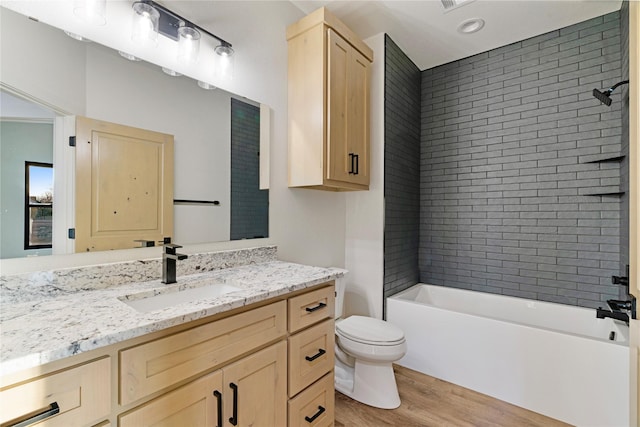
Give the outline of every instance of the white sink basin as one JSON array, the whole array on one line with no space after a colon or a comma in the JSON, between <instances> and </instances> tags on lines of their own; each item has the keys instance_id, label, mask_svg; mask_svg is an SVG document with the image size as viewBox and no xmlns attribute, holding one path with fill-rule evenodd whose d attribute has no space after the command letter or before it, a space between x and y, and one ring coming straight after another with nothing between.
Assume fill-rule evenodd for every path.
<instances>
[{"instance_id":1,"label":"white sink basin","mask_svg":"<svg viewBox=\"0 0 640 427\"><path fill-rule=\"evenodd\" d=\"M241 290L242 289L225 283L218 283L209 285L192 288L171 290L161 294L154 295L153 293L147 296L134 294L119 298L122 302L143 313L159 310L184 303L216 298L229 293Z\"/></svg>"}]
</instances>

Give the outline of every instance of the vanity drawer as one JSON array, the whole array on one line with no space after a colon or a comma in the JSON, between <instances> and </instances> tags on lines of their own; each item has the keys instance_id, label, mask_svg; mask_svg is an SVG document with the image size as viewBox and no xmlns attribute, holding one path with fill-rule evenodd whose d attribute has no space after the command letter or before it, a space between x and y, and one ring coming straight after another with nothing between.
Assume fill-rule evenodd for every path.
<instances>
[{"instance_id":1,"label":"vanity drawer","mask_svg":"<svg viewBox=\"0 0 640 427\"><path fill-rule=\"evenodd\" d=\"M272 304L196 327L192 329L121 351L120 356L120 394L121 404L125 405L153 393L218 366L253 349L282 337L286 334L286 301L280 301Z\"/></svg>"},{"instance_id":2,"label":"vanity drawer","mask_svg":"<svg viewBox=\"0 0 640 427\"><path fill-rule=\"evenodd\" d=\"M289 332L295 332L329 317L333 317L335 313L334 303L335 299L335 289L333 285L288 299L289 319Z\"/></svg>"},{"instance_id":3,"label":"vanity drawer","mask_svg":"<svg viewBox=\"0 0 640 427\"><path fill-rule=\"evenodd\" d=\"M334 323L333 319L328 319L320 324L289 337L289 346L288 351L289 359L289 397L292 397L334 368Z\"/></svg>"},{"instance_id":4,"label":"vanity drawer","mask_svg":"<svg viewBox=\"0 0 640 427\"><path fill-rule=\"evenodd\" d=\"M288 427L301 427L306 426L319 427L334 426L334 404L335 400L334 391L334 375L332 371L289 401L289 418Z\"/></svg>"},{"instance_id":5,"label":"vanity drawer","mask_svg":"<svg viewBox=\"0 0 640 427\"><path fill-rule=\"evenodd\" d=\"M65 427L70 426L89 425L107 417L111 410L111 361L109 357L52 374L0 392L0 425L12 425L41 415L42 421L34 425L52 427L56 426Z\"/></svg>"}]
</instances>

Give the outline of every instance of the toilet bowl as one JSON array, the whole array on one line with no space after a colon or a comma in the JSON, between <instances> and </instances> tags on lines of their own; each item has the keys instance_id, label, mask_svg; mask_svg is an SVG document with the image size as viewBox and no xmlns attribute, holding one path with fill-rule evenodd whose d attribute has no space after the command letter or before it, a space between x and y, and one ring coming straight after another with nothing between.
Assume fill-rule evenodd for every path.
<instances>
[{"instance_id":1,"label":"toilet bowl","mask_svg":"<svg viewBox=\"0 0 640 427\"><path fill-rule=\"evenodd\" d=\"M358 401L377 408L392 409L401 405L392 364L403 357L406 352L406 344L403 330L385 321L365 316L351 316L344 319L338 318L342 310L342 303L341 298L344 292L344 286L341 290L337 282L335 342L335 386L336 390Z\"/></svg>"}]
</instances>

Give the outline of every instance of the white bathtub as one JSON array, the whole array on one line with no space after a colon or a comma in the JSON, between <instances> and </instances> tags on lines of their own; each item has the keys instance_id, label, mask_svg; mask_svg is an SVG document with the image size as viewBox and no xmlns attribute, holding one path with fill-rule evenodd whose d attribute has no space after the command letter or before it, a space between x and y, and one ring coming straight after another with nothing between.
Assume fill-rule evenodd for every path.
<instances>
[{"instance_id":1,"label":"white bathtub","mask_svg":"<svg viewBox=\"0 0 640 427\"><path fill-rule=\"evenodd\" d=\"M387 299L387 320L403 329L406 335L408 351L398 364L577 426L629 426L629 354L627 325L608 319L596 319L595 310L583 308L430 285L419 284ZM613 331L616 340L608 340Z\"/></svg>"}]
</instances>

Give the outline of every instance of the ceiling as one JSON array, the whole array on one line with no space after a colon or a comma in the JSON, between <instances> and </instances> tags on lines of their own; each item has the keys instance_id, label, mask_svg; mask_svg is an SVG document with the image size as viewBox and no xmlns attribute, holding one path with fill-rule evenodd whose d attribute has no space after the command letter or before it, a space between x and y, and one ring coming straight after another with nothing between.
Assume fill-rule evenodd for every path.
<instances>
[{"instance_id":1,"label":"ceiling","mask_svg":"<svg viewBox=\"0 0 640 427\"><path fill-rule=\"evenodd\" d=\"M361 1L290 0L291 2L306 14L324 5L363 39L384 32L404 51L421 70L466 57L564 27L620 9L621 0L480 0L470 1L445 13L441 0L421 0L407 1L397 0ZM482 18L486 23L483 29L473 34L461 34L456 30L460 23L471 18Z\"/></svg>"}]
</instances>

